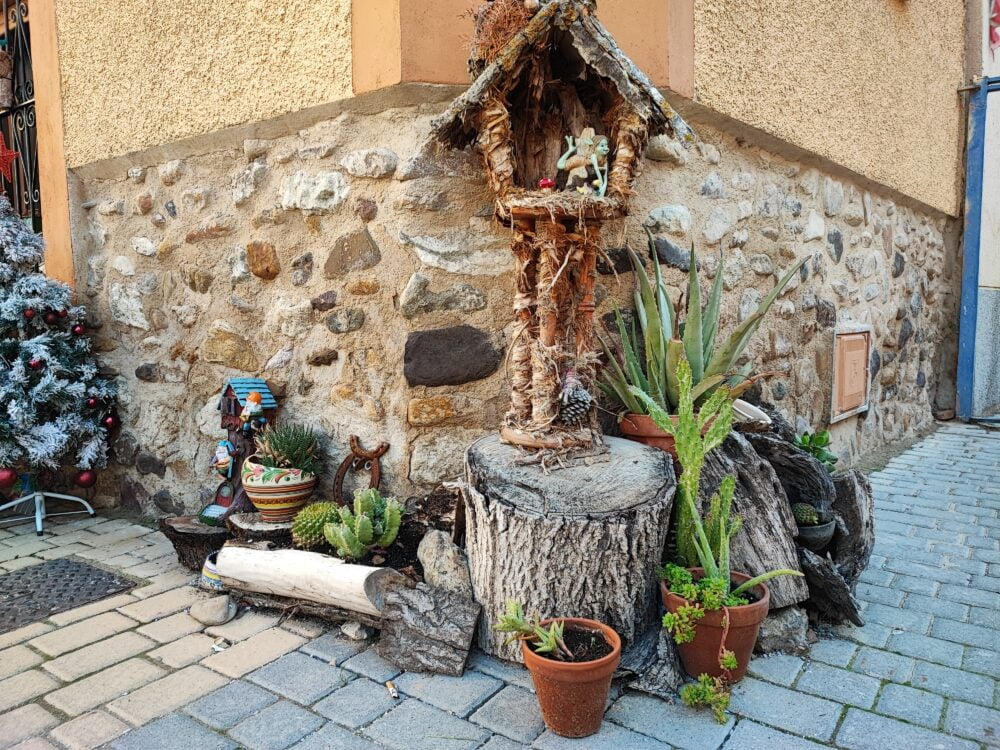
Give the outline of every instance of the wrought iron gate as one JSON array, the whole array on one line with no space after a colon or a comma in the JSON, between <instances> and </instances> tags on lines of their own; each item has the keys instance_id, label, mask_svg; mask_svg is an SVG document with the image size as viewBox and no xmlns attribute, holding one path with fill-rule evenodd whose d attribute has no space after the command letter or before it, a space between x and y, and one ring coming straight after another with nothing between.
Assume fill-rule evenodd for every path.
<instances>
[{"instance_id":1,"label":"wrought iron gate","mask_svg":"<svg viewBox=\"0 0 1000 750\"><path fill-rule=\"evenodd\" d=\"M0 110L0 129L9 148L20 153L13 165L11 182L0 176L0 184L10 200L15 211L38 233L42 230L41 210L38 175L35 104L31 57L28 3L23 0L0 0L4 22L0 43L12 59L12 100L10 106Z\"/></svg>"}]
</instances>

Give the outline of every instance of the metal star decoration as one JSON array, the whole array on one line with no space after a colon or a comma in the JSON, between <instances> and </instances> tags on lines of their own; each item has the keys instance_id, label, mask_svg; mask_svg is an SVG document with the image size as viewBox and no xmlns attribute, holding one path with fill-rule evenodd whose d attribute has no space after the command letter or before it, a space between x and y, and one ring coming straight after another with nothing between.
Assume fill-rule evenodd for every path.
<instances>
[{"instance_id":1,"label":"metal star decoration","mask_svg":"<svg viewBox=\"0 0 1000 750\"><path fill-rule=\"evenodd\" d=\"M12 182L12 165L19 155L19 152L8 149L2 132L0 135L0 173L8 183Z\"/></svg>"}]
</instances>

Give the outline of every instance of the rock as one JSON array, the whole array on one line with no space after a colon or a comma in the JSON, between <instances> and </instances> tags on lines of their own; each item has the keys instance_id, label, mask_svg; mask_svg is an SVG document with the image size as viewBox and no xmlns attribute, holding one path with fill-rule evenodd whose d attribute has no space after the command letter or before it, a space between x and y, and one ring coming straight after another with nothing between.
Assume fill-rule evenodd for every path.
<instances>
[{"instance_id":1,"label":"rock","mask_svg":"<svg viewBox=\"0 0 1000 750\"><path fill-rule=\"evenodd\" d=\"M145 363L136 368L135 373L136 378L145 382L155 382L159 377L158 365L154 363Z\"/></svg>"},{"instance_id":2,"label":"rock","mask_svg":"<svg viewBox=\"0 0 1000 750\"><path fill-rule=\"evenodd\" d=\"M683 146L677 141L665 136L656 136L650 140L646 153L647 158L654 161L670 163L679 166L684 166L687 162L687 155Z\"/></svg>"},{"instance_id":3,"label":"rock","mask_svg":"<svg viewBox=\"0 0 1000 750\"><path fill-rule=\"evenodd\" d=\"M140 255L150 257L157 255L157 246L149 238L143 237L133 237L131 241L131 246L134 252Z\"/></svg>"},{"instance_id":4,"label":"rock","mask_svg":"<svg viewBox=\"0 0 1000 750\"><path fill-rule=\"evenodd\" d=\"M139 482L126 478L121 484L119 495L120 500L119 504L122 509L133 513L142 514L148 511L146 505L150 498L148 490Z\"/></svg>"},{"instance_id":5,"label":"rock","mask_svg":"<svg viewBox=\"0 0 1000 750\"><path fill-rule=\"evenodd\" d=\"M432 150L422 149L421 151L402 162L394 175L396 180L407 181L427 177L448 177L471 176L481 179L481 160L471 149L463 151L448 150L443 153L436 153Z\"/></svg>"},{"instance_id":6,"label":"rock","mask_svg":"<svg viewBox=\"0 0 1000 750\"><path fill-rule=\"evenodd\" d=\"M689 210L685 205L671 204L654 208L643 223L654 233L665 233L681 237L687 235L691 229L691 215Z\"/></svg>"},{"instance_id":7,"label":"rock","mask_svg":"<svg viewBox=\"0 0 1000 750\"><path fill-rule=\"evenodd\" d=\"M446 310L456 310L467 312L484 309L487 304L485 295L479 290L467 284L459 284L438 292L430 292L430 280L418 271L411 276L399 299L400 310L404 317L411 318L423 313Z\"/></svg>"},{"instance_id":8,"label":"rock","mask_svg":"<svg viewBox=\"0 0 1000 750\"><path fill-rule=\"evenodd\" d=\"M136 271L134 262L129 258L125 256L116 256L110 264L112 269L116 271L121 275L125 277L131 277L135 275Z\"/></svg>"},{"instance_id":9,"label":"rock","mask_svg":"<svg viewBox=\"0 0 1000 750\"><path fill-rule=\"evenodd\" d=\"M96 212L104 216L119 215L124 214L124 201L109 199L99 202L96 206Z\"/></svg>"},{"instance_id":10,"label":"rock","mask_svg":"<svg viewBox=\"0 0 1000 750\"><path fill-rule=\"evenodd\" d=\"M756 650L765 654L779 652L802 655L808 654L810 645L806 635L809 627L808 616L802 608L795 606L790 606L775 610L772 610L761 624L756 645Z\"/></svg>"},{"instance_id":11,"label":"rock","mask_svg":"<svg viewBox=\"0 0 1000 750\"><path fill-rule=\"evenodd\" d=\"M286 345L274 353L264 366L264 370L278 370L289 365L292 360L292 355L296 352L290 343Z\"/></svg>"},{"instance_id":12,"label":"rock","mask_svg":"<svg viewBox=\"0 0 1000 750\"><path fill-rule=\"evenodd\" d=\"M873 381L880 370L882 362L880 354L878 350L873 349L871 354L869 367L870 369L870 377Z\"/></svg>"},{"instance_id":13,"label":"rock","mask_svg":"<svg viewBox=\"0 0 1000 750\"><path fill-rule=\"evenodd\" d=\"M723 268L723 286L726 291L732 290L740 284L747 270L747 263L741 251L737 250L725 258L725 264Z\"/></svg>"},{"instance_id":14,"label":"rock","mask_svg":"<svg viewBox=\"0 0 1000 750\"><path fill-rule=\"evenodd\" d=\"M331 313L327 320L327 326L332 333L346 333L355 331L359 329L363 326L365 319L365 315L363 311L357 308L349 308Z\"/></svg>"},{"instance_id":15,"label":"rock","mask_svg":"<svg viewBox=\"0 0 1000 750\"><path fill-rule=\"evenodd\" d=\"M291 278L291 283L295 286L304 286L309 282L312 276L314 266L312 253L308 252L298 257L292 264L293 272Z\"/></svg>"},{"instance_id":16,"label":"rock","mask_svg":"<svg viewBox=\"0 0 1000 750\"><path fill-rule=\"evenodd\" d=\"M788 394L788 384L783 380L775 380L770 383L770 390L774 401L782 401Z\"/></svg>"},{"instance_id":17,"label":"rock","mask_svg":"<svg viewBox=\"0 0 1000 750\"><path fill-rule=\"evenodd\" d=\"M361 229L342 236L335 242L334 247L327 259L324 268L324 276L329 279L340 278L348 273L372 268L381 261L381 251L371 236L367 229Z\"/></svg>"},{"instance_id":18,"label":"rock","mask_svg":"<svg viewBox=\"0 0 1000 750\"><path fill-rule=\"evenodd\" d=\"M161 228L166 225L166 219L161 213L157 212L150 217L150 222L156 227Z\"/></svg>"},{"instance_id":19,"label":"rock","mask_svg":"<svg viewBox=\"0 0 1000 750\"><path fill-rule=\"evenodd\" d=\"M228 261L231 270L230 277L232 281L238 283L246 280L250 278L251 274L249 266L247 262L247 252L245 247L240 246L236 246L231 252L228 257Z\"/></svg>"},{"instance_id":20,"label":"rock","mask_svg":"<svg viewBox=\"0 0 1000 750\"><path fill-rule=\"evenodd\" d=\"M396 171L398 164L398 158L395 152L387 148L372 148L353 152L344 157L341 162L341 166L350 174L357 177L379 178L392 175Z\"/></svg>"},{"instance_id":21,"label":"rock","mask_svg":"<svg viewBox=\"0 0 1000 750\"><path fill-rule=\"evenodd\" d=\"M658 261L671 267L676 268L685 272L689 272L690 267L691 255L689 250L685 250L665 238L659 237L654 240ZM700 270L701 266L701 262L696 260L696 268ZM631 270L631 264L627 267Z\"/></svg>"},{"instance_id":22,"label":"rock","mask_svg":"<svg viewBox=\"0 0 1000 750\"><path fill-rule=\"evenodd\" d=\"M161 489L154 494L151 499L154 506L164 514L170 516L176 516L184 513L184 508L182 504L173 498L172 494L167 489Z\"/></svg>"},{"instance_id":23,"label":"rock","mask_svg":"<svg viewBox=\"0 0 1000 750\"><path fill-rule=\"evenodd\" d=\"M721 240L734 226L736 222L734 214L731 208L724 206L716 206L713 210L702 232L706 242L710 245L718 244Z\"/></svg>"},{"instance_id":24,"label":"rock","mask_svg":"<svg viewBox=\"0 0 1000 750\"><path fill-rule=\"evenodd\" d=\"M865 217L864 209L861 203L856 201L851 201L844 210L843 217L844 221L850 226L855 227L859 226L864 223Z\"/></svg>"},{"instance_id":25,"label":"rock","mask_svg":"<svg viewBox=\"0 0 1000 750\"><path fill-rule=\"evenodd\" d=\"M744 171L736 174L731 180L731 185L736 189L742 191L749 191L753 189L756 184L756 178L753 173Z\"/></svg>"},{"instance_id":26,"label":"rock","mask_svg":"<svg viewBox=\"0 0 1000 750\"><path fill-rule=\"evenodd\" d=\"M909 318L903 318L898 338L898 347L901 351L911 338L914 333L914 328Z\"/></svg>"},{"instance_id":27,"label":"rock","mask_svg":"<svg viewBox=\"0 0 1000 750\"><path fill-rule=\"evenodd\" d=\"M137 289L117 282L111 284L108 296L109 307L112 319L121 324L147 331L150 330L149 322L144 314L141 295Z\"/></svg>"},{"instance_id":28,"label":"rock","mask_svg":"<svg viewBox=\"0 0 1000 750\"><path fill-rule=\"evenodd\" d=\"M162 478L165 476L166 467L165 462L156 456L146 451L141 451L137 454L135 463L137 471L141 474L154 474Z\"/></svg>"},{"instance_id":29,"label":"rock","mask_svg":"<svg viewBox=\"0 0 1000 750\"><path fill-rule=\"evenodd\" d=\"M713 144L703 143L700 150L704 159L710 164L719 164L721 160L721 155L719 149L715 146Z\"/></svg>"},{"instance_id":30,"label":"rock","mask_svg":"<svg viewBox=\"0 0 1000 750\"><path fill-rule=\"evenodd\" d=\"M896 248L905 249L909 247L911 243L910 237L905 231L899 230L893 236L893 244Z\"/></svg>"},{"instance_id":31,"label":"rock","mask_svg":"<svg viewBox=\"0 0 1000 750\"><path fill-rule=\"evenodd\" d=\"M597 272L603 275L609 275L627 273L632 272L633 268L628 256L626 248L606 248L602 254L597 258L596 268ZM645 258L640 255L639 258L641 264L646 267ZM610 259L611 265L607 264ZM657 238L658 241L663 238Z\"/></svg>"},{"instance_id":32,"label":"rock","mask_svg":"<svg viewBox=\"0 0 1000 750\"><path fill-rule=\"evenodd\" d=\"M280 273L280 264L276 250L271 243L259 241L252 241L246 247L246 256L251 273L259 278L266 280L274 280Z\"/></svg>"},{"instance_id":33,"label":"rock","mask_svg":"<svg viewBox=\"0 0 1000 750\"><path fill-rule=\"evenodd\" d=\"M404 355L404 374L410 386L424 385L428 386L457 385L486 378L498 370L503 358L503 353L494 347L490 337L486 332L468 325L461 325L452 327L412 332L408 335Z\"/></svg>"},{"instance_id":34,"label":"rock","mask_svg":"<svg viewBox=\"0 0 1000 750\"><path fill-rule=\"evenodd\" d=\"M474 596L467 557L463 550L453 543L449 534L439 530L429 530L418 545L417 556L423 567L425 581L432 586L441 588L471 600Z\"/></svg>"},{"instance_id":35,"label":"rock","mask_svg":"<svg viewBox=\"0 0 1000 750\"><path fill-rule=\"evenodd\" d=\"M186 234L185 241L191 244L224 237L234 232L236 225L235 221L232 217L220 214L216 214Z\"/></svg>"},{"instance_id":36,"label":"rock","mask_svg":"<svg viewBox=\"0 0 1000 750\"><path fill-rule=\"evenodd\" d=\"M780 235L780 230L777 226L769 225L764 227L760 230L762 235L766 238L772 240L777 240Z\"/></svg>"},{"instance_id":37,"label":"rock","mask_svg":"<svg viewBox=\"0 0 1000 750\"><path fill-rule=\"evenodd\" d=\"M236 616L238 607L228 594L199 601L192 605L189 610L189 616L206 626L216 626L224 624L230 621Z\"/></svg>"},{"instance_id":38,"label":"rock","mask_svg":"<svg viewBox=\"0 0 1000 750\"><path fill-rule=\"evenodd\" d=\"M211 273L200 268L186 263L180 270L180 274L186 286L196 293L203 294L208 292L215 277Z\"/></svg>"},{"instance_id":39,"label":"rock","mask_svg":"<svg viewBox=\"0 0 1000 750\"><path fill-rule=\"evenodd\" d=\"M381 288L379 282L373 279L355 279L348 283L347 290L350 294L361 296L369 296L377 293Z\"/></svg>"},{"instance_id":40,"label":"rock","mask_svg":"<svg viewBox=\"0 0 1000 750\"><path fill-rule=\"evenodd\" d=\"M866 301L871 301L877 298L881 293L881 288L879 284L875 283L870 283L864 287L863 296Z\"/></svg>"},{"instance_id":41,"label":"rock","mask_svg":"<svg viewBox=\"0 0 1000 750\"><path fill-rule=\"evenodd\" d=\"M377 217L378 211L378 205L373 199L361 197L356 199L355 204L355 213L364 223L368 223L372 221Z\"/></svg>"},{"instance_id":42,"label":"rock","mask_svg":"<svg viewBox=\"0 0 1000 750\"><path fill-rule=\"evenodd\" d=\"M780 359L788 356L793 353L794 348L791 342L779 331L773 328L769 330L769 347L764 356L764 360L769 360Z\"/></svg>"},{"instance_id":43,"label":"rock","mask_svg":"<svg viewBox=\"0 0 1000 750\"><path fill-rule=\"evenodd\" d=\"M892 276L894 278L899 278L903 273L905 269L905 260L904 256L897 252L895 252L893 257Z\"/></svg>"},{"instance_id":44,"label":"rock","mask_svg":"<svg viewBox=\"0 0 1000 750\"><path fill-rule=\"evenodd\" d=\"M147 170L143 167L132 167L127 170L127 179L134 184L141 184L145 182Z\"/></svg>"},{"instance_id":45,"label":"rock","mask_svg":"<svg viewBox=\"0 0 1000 750\"><path fill-rule=\"evenodd\" d=\"M177 214L176 206L173 201L167 201L164 205L164 207L167 212L172 218L176 218Z\"/></svg>"},{"instance_id":46,"label":"rock","mask_svg":"<svg viewBox=\"0 0 1000 750\"><path fill-rule=\"evenodd\" d=\"M725 197L725 188L722 180L718 173L713 171L705 179L700 189L700 194L712 199L718 199Z\"/></svg>"},{"instance_id":47,"label":"rock","mask_svg":"<svg viewBox=\"0 0 1000 750\"><path fill-rule=\"evenodd\" d=\"M485 237L475 235L463 230L455 230L436 236L410 236L402 231L399 236L400 242L412 248L422 263L454 273L473 275L499 275L511 270L512 260L507 243L503 240L491 236Z\"/></svg>"},{"instance_id":48,"label":"rock","mask_svg":"<svg viewBox=\"0 0 1000 750\"><path fill-rule=\"evenodd\" d=\"M311 174L304 171L299 171L283 179L279 195L280 206L286 210L295 209L308 212L325 213L331 212L347 199L350 193L350 188L341 172L329 171Z\"/></svg>"},{"instance_id":49,"label":"rock","mask_svg":"<svg viewBox=\"0 0 1000 750\"><path fill-rule=\"evenodd\" d=\"M729 247L731 248L744 247L749 241L749 230L744 228L745 229L740 229L734 232L730 238Z\"/></svg>"},{"instance_id":50,"label":"rock","mask_svg":"<svg viewBox=\"0 0 1000 750\"><path fill-rule=\"evenodd\" d=\"M249 201L263 182L269 169L266 164L255 160L244 170L234 178L232 185L232 198L235 206L241 206Z\"/></svg>"},{"instance_id":51,"label":"rock","mask_svg":"<svg viewBox=\"0 0 1000 750\"><path fill-rule=\"evenodd\" d=\"M152 210L153 204L153 200L150 193L146 192L136 196L133 206L133 213L136 215L147 215Z\"/></svg>"},{"instance_id":52,"label":"rock","mask_svg":"<svg viewBox=\"0 0 1000 750\"><path fill-rule=\"evenodd\" d=\"M753 254L749 260L749 266L755 273L766 276L774 274L774 266L773 262L769 256L765 254Z\"/></svg>"},{"instance_id":53,"label":"rock","mask_svg":"<svg viewBox=\"0 0 1000 750\"><path fill-rule=\"evenodd\" d=\"M223 320L218 319L213 322L200 347L201 358L208 362L213 362L249 372L256 372L259 368L259 363L250 342L234 329L230 324Z\"/></svg>"},{"instance_id":54,"label":"rock","mask_svg":"<svg viewBox=\"0 0 1000 750\"><path fill-rule=\"evenodd\" d=\"M403 195L395 201L394 208L414 211L440 211L446 209L449 205L448 192L439 185L439 181L427 179L412 182L406 189Z\"/></svg>"},{"instance_id":55,"label":"rock","mask_svg":"<svg viewBox=\"0 0 1000 750\"><path fill-rule=\"evenodd\" d=\"M817 323L824 328L833 328L836 324L836 306L832 302L822 299L816 299L815 310Z\"/></svg>"},{"instance_id":56,"label":"rock","mask_svg":"<svg viewBox=\"0 0 1000 750\"><path fill-rule=\"evenodd\" d=\"M915 381L916 386L921 389L925 387L926 383L926 375L923 371L918 371Z\"/></svg>"},{"instance_id":57,"label":"rock","mask_svg":"<svg viewBox=\"0 0 1000 750\"><path fill-rule=\"evenodd\" d=\"M192 327L197 321L200 314L200 308L194 305L171 306L171 310L181 325L187 328Z\"/></svg>"},{"instance_id":58,"label":"rock","mask_svg":"<svg viewBox=\"0 0 1000 750\"><path fill-rule=\"evenodd\" d=\"M786 196L784 203L784 209L794 217L800 216L803 209L802 202L790 196Z\"/></svg>"},{"instance_id":59,"label":"rock","mask_svg":"<svg viewBox=\"0 0 1000 750\"><path fill-rule=\"evenodd\" d=\"M346 637L352 640L363 641L372 637L375 632L373 628L358 622L345 622L340 627L340 632Z\"/></svg>"},{"instance_id":60,"label":"rock","mask_svg":"<svg viewBox=\"0 0 1000 750\"><path fill-rule=\"evenodd\" d=\"M248 139L243 141L243 149L245 157L248 161L253 161L262 156L266 155L273 145L271 141L259 139Z\"/></svg>"},{"instance_id":61,"label":"rock","mask_svg":"<svg viewBox=\"0 0 1000 750\"><path fill-rule=\"evenodd\" d=\"M750 217L753 212L753 205L751 201L747 200L740 200L737 205L737 220L741 222Z\"/></svg>"},{"instance_id":62,"label":"rock","mask_svg":"<svg viewBox=\"0 0 1000 750\"><path fill-rule=\"evenodd\" d=\"M319 295L311 299L310 303L313 310L320 312L325 312L330 310L336 306L337 296L336 291L330 290Z\"/></svg>"},{"instance_id":63,"label":"rock","mask_svg":"<svg viewBox=\"0 0 1000 750\"><path fill-rule=\"evenodd\" d=\"M465 452L469 445L482 432L466 429L437 429L417 437L412 441L409 470L409 478L412 483L424 485L436 485L441 482L454 480L463 474Z\"/></svg>"},{"instance_id":64,"label":"rock","mask_svg":"<svg viewBox=\"0 0 1000 750\"><path fill-rule=\"evenodd\" d=\"M214 192L210 188L203 186L197 186L184 191L181 196L181 201L186 210L193 212L199 212L205 209L211 201Z\"/></svg>"},{"instance_id":65,"label":"rock","mask_svg":"<svg viewBox=\"0 0 1000 750\"><path fill-rule=\"evenodd\" d=\"M230 297L230 304L238 310L242 312L252 312L256 309L252 304L233 292Z\"/></svg>"},{"instance_id":66,"label":"rock","mask_svg":"<svg viewBox=\"0 0 1000 750\"><path fill-rule=\"evenodd\" d=\"M116 440L110 445L111 455L114 461L124 466L130 466L134 464L139 448L136 437L131 433L127 431L122 431Z\"/></svg>"},{"instance_id":67,"label":"rock","mask_svg":"<svg viewBox=\"0 0 1000 750\"><path fill-rule=\"evenodd\" d=\"M814 210L810 210L803 232L802 238L803 242L808 242L820 239L825 235L825 223L822 217Z\"/></svg>"},{"instance_id":68,"label":"rock","mask_svg":"<svg viewBox=\"0 0 1000 750\"><path fill-rule=\"evenodd\" d=\"M828 177L824 179L823 190L823 197L824 213L829 217L834 217L840 213L844 202L844 191L843 184Z\"/></svg>"},{"instance_id":69,"label":"rock","mask_svg":"<svg viewBox=\"0 0 1000 750\"><path fill-rule=\"evenodd\" d=\"M758 290L751 287L744 290L741 296L739 307L739 321L742 322L751 316L759 307L763 299L762 295Z\"/></svg>"},{"instance_id":70,"label":"rock","mask_svg":"<svg viewBox=\"0 0 1000 750\"><path fill-rule=\"evenodd\" d=\"M296 151L299 158L307 160L316 160L325 159L333 155L336 151L338 147L338 143L335 142L321 143L303 146Z\"/></svg>"},{"instance_id":71,"label":"rock","mask_svg":"<svg viewBox=\"0 0 1000 750\"><path fill-rule=\"evenodd\" d=\"M309 331L313 323L313 309L310 301L279 296L267 310L265 321L266 330L279 330L281 334L290 337L301 337Z\"/></svg>"},{"instance_id":72,"label":"rock","mask_svg":"<svg viewBox=\"0 0 1000 750\"><path fill-rule=\"evenodd\" d=\"M311 366L328 366L338 359L339 355L337 349L325 348L311 353L307 358L307 364Z\"/></svg>"},{"instance_id":73,"label":"rock","mask_svg":"<svg viewBox=\"0 0 1000 750\"><path fill-rule=\"evenodd\" d=\"M840 263L840 259L844 254L844 237L836 227L831 227L829 232L826 235L826 250L830 255L834 263Z\"/></svg>"},{"instance_id":74,"label":"rock","mask_svg":"<svg viewBox=\"0 0 1000 750\"><path fill-rule=\"evenodd\" d=\"M433 396L435 397L415 398L410 400L407 411L407 421L412 426L429 426L441 423L456 416L457 412L453 399L445 396Z\"/></svg>"},{"instance_id":75,"label":"rock","mask_svg":"<svg viewBox=\"0 0 1000 750\"><path fill-rule=\"evenodd\" d=\"M180 160L173 160L159 166L158 171L160 180L163 185L168 186L175 184L181 177L184 171L184 163Z\"/></svg>"}]
</instances>

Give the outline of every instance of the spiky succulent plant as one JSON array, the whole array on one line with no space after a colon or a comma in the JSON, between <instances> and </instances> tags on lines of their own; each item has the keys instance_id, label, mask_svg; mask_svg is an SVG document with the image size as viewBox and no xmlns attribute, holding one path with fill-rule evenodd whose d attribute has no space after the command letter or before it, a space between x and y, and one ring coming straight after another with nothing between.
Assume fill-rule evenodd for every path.
<instances>
[{"instance_id":1,"label":"spiky succulent plant","mask_svg":"<svg viewBox=\"0 0 1000 750\"><path fill-rule=\"evenodd\" d=\"M324 526L328 523L339 520L338 504L330 502L316 502L305 507L298 513L293 521L292 530L292 539L294 546L305 549L311 549L323 543L325 539L324 532Z\"/></svg>"},{"instance_id":2,"label":"spiky succulent plant","mask_svg":"<svg viewBox=\"0 0 1000 750\"><path fill-rule=\"evenodd\" d=\"M322 469L322 449L312 428L294 424L284 424L266 428L255 438L257 462L267 467L299 469L308 474L319 474Z\"/></svg>"},{"instance_id":3,"label":"spiky succulent plant","mask_svg":"<svg viewBox=\"0 0 1000 750\"><path fill-rule=\"evenodd\" d=\"M792 511L796 521L799 525L806 526L812 526L819 525L822 521L819 511L813 506L806 503L795 503L792 507Z\"/></svg>"},{"instance_id":4,"label":"spiky succulent plant","mask_svg":"<svg viewBox=\"0 0 1000 750\"><path fill-rule=\"evenodd\" d=\"M338 517L324 526L324 536L342 559L355 560L365 557L374 547L385 548L392 544L398 533L402 519L403 507L395 498L383 498L377 489L356 490L354 497L353 508L345 505L338 509Z\"/></svg>"}]
</instances>

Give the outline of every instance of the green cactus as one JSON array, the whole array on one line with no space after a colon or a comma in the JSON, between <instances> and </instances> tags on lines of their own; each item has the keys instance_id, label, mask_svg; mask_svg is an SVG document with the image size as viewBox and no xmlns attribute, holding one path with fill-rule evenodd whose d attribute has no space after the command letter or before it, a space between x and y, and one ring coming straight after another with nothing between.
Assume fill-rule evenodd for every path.
<instances>
[{"instance_id":1,"label":"green cactus","mask_svg":"<svg viewBox=\"0 0 1000 750\"><path fill-rule=\"evenodd\" d=\"M374 548L384 548L390 546L395 540L401 525L403 506L393 498L383 498L376 488L355 491L353 508L346 506L340 507L338 513L339 518L331 518L322 529L327 540L335 549L338 555L344 559L355 560L363 558Z\"/></svg>"},{"instance_id":2,"label":"green cactus","mask_svg":"<svg viewBox=\"0 0 1000 750\"><path fill-rule=\"evenodd\" d=\"M292 525L292 540L295 547L310 549L318 546L324 542L324 525L339 518L338 507L335 503L327 502L316 502L305 507L296 515Z\"/></svg>"},{"instance_id":3,"label":"green cactus","mask_svg":"<svg viewBox=\"0 0 1000 750\"><path fill-rule=\"evenodd\" d=\"M814 526L820 524L821 520L820 515L816 508L811 505L804 503L797 503L792 505L792 511L796 521L799 525L806 526Z\"/></svg>"}]
</instances>

